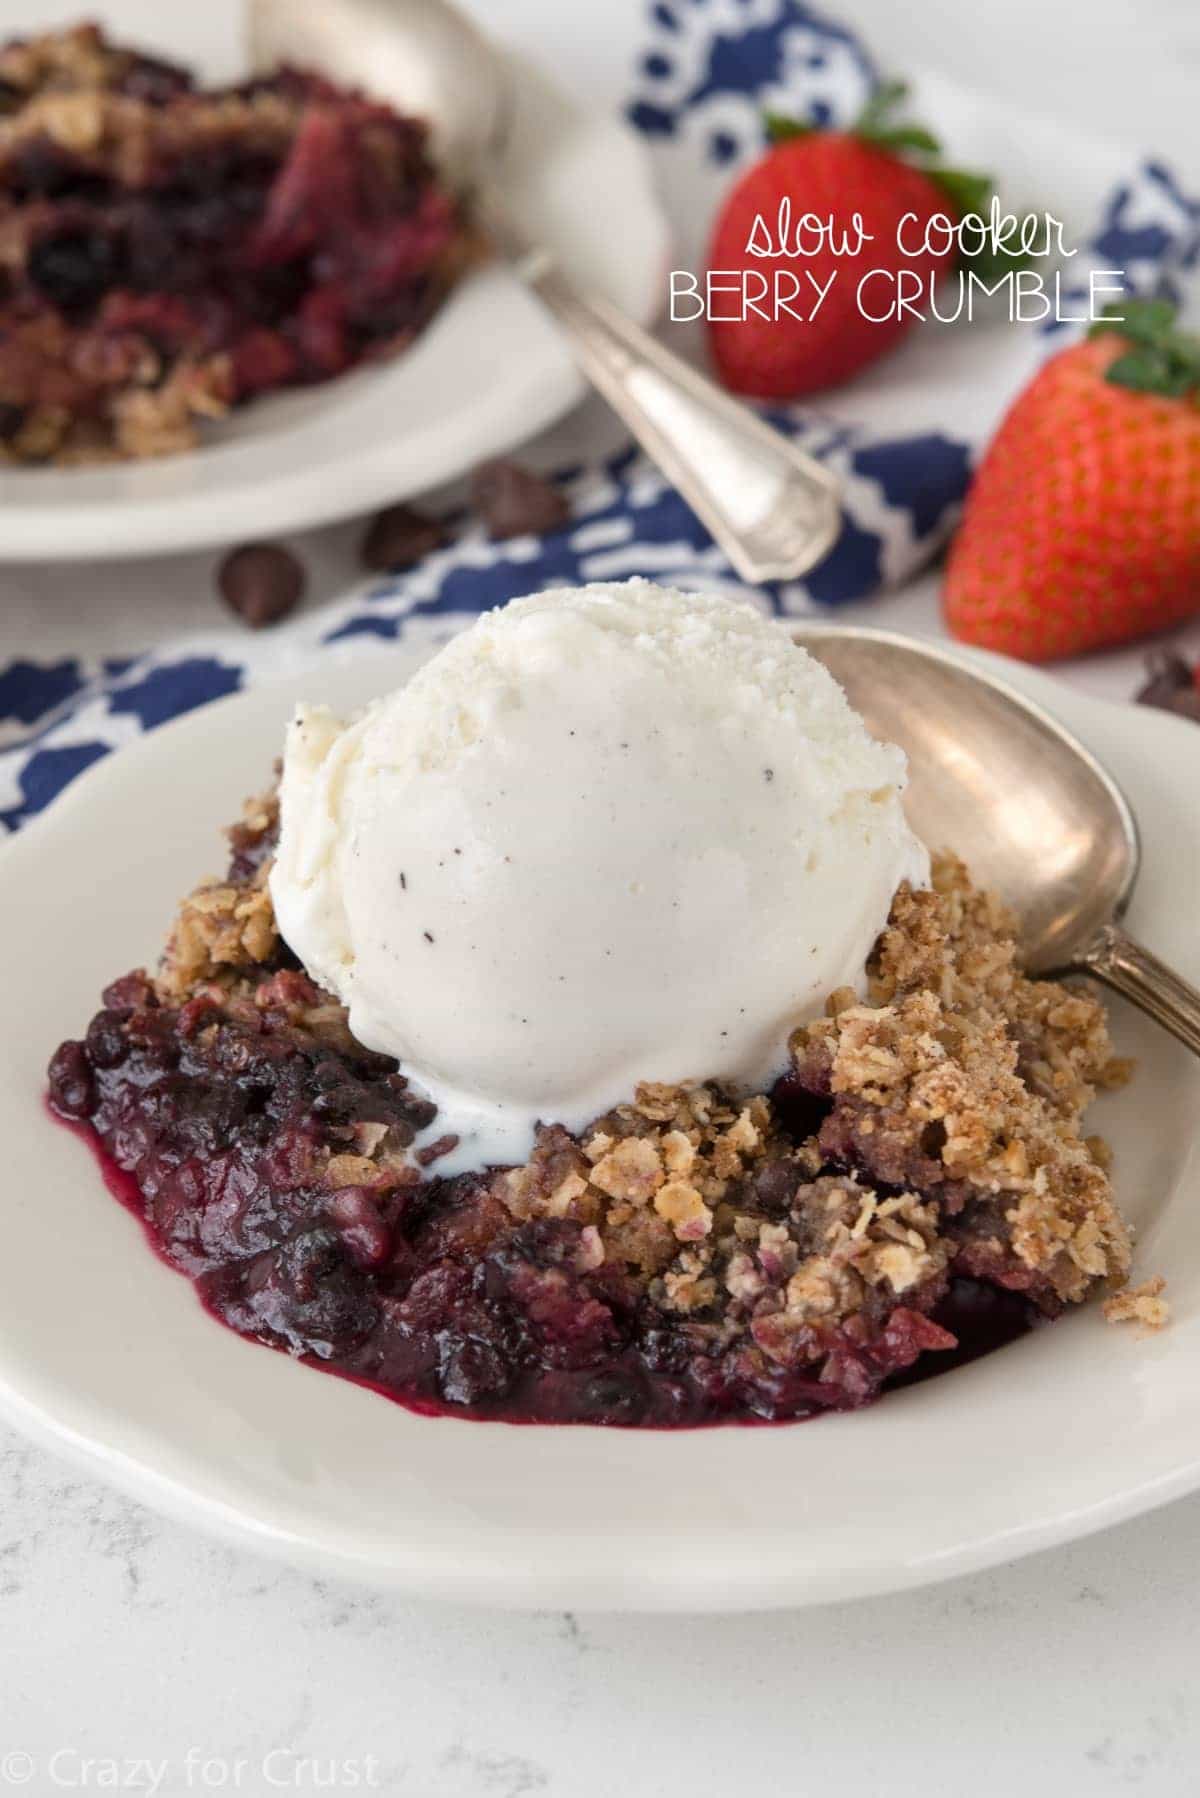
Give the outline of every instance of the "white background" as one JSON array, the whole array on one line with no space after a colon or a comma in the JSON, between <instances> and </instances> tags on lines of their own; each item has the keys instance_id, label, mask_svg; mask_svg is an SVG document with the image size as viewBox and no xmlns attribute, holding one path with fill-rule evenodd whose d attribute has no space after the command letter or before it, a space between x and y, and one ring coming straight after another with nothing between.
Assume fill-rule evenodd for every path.
<instances>
[{"instance_id":1,"label":"white background","mask_svg":"<svg viewBox=\"0 0 1200 1798\"><path fill-rule=\"evenodd\" d=\"M327 1789L351 1790L349 1769L331 1786L330 1760L353 1762L361 1783L421 1798L753 1793L1006 1797L1139 1791L1160 1798L1200 1794L1200 1500L1192 1500L1064 1551L914 1595L773 1618L641 1620L501 1616L417 1606L319 1582L210 1544L118 1498L9 1434L0 1434L0 1791L113 1790L104 1757L167 1760L163 1792L314 1790L313 1756ZM1200 9L1193 0L957 0L856 0L842 10L896 70L925 65L1086 130L1163 151L1195 178L1199 158ZM109 649L143 646L147 603L160 606L157 635L214 623L206 556L133 568L0 574L0 651L50 655L81 644L82 618ZM475 0L489 23L525 37L533 22L565 79L601 99L616 99L624 82L638 0ZM197 54L233 63L238 36L232 0L115 0L108 10L134 36L190 40ZM312 544L318 597L350 576L349 530ZM77 15L77 5L0 0L2 31ZM580 66L572 20L594 4L610 24L603 51ZM1129 688L1132 660L1092 663L1080 677L1102 690ZM930 590L886 602L889 622L930 622ZM206 1786L189 1749L212 1761ZM51 1227L44 1278L53 1304ZM147 1789L126 1766L121 1790Z\"/></svg>"}]
</instances>

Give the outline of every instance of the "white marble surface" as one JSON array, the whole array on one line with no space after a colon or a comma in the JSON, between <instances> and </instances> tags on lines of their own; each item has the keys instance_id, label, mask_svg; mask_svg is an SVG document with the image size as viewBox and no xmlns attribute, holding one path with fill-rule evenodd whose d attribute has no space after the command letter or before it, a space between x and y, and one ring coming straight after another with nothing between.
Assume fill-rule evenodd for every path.
<instances>
[{"instance_id":1,"label":"white marble surface","mask_svg":"<svg viewBox=\"0 0 1200 1798\"><path fill-rule=\"evenodd\" d=\"M320 1582L210 1543L116 1496L5 1430L0 1432L0 1791L251 1792L376 1789L423 1798L591 1798L733 1791L990 1798L1139 1791L1157 1798L1193 1798L1200 1788L1200 1498L1058 1552L917 1594L779 1617L708 1620L517 1617L418 1606ZM1200 18L1193 0L1095 0L1087 10L1032 1L851 0L844 8L897 67L923 63L1096 131L1159 147L1195 168L1200 141L1193 98L1200 67ZM0 638L45 656L78 644L81 604L111 651L145 643L145 604L158 601L156 636L216 625L205 557L95 571L28 570L0 575ZM474 0L481 15L521 33L537 18L578 84L601 96L619 89L633 0L607 0L612 51L583 70L572 65L571 11L594 0ZM237 38L232 0L185 9L196 51L232 58ZM339 530L311 546L318 598L347 578L351 532ZM931 629L935 615L930 585L873 609L874 619ZM1135 656L1086 663L1072 674L1097 692L1128 692ZM77 0L6 0L0 26L78 14ZM153 38L162 0L112 0L130 31Z\"/></svg>"},{"instance_id":2,"label":"white marble surface","mask_svg":"<svg viewBox=\"0 0 1200 1798\"><path fill-rule=\"evenodd\" d=\"M917 1594L775 1617L715 1619L520 1617L412 1605L315 1581L203 1541L122 1501L11 1438L0 1451L5 1510L0 1539L0 1792L8 1754L33 1757L36 1794L82 1789L82 1758L143 1756L168 1763L167 1794L206 1790L188 1750L229 1767L244 1760L242 1791L303 1790L299 1758L357 1762L362 1782L410 1798L588 1798L753 1792L802 1797L837 1790L870 1798L919 1792L931 1798L1123 1792L1191 1798L1200 1757L1200 1623L1193 1578L1200 1551L1200 1503L1189 1503L1049 1556Z\"/></svg>"}]
</instances>

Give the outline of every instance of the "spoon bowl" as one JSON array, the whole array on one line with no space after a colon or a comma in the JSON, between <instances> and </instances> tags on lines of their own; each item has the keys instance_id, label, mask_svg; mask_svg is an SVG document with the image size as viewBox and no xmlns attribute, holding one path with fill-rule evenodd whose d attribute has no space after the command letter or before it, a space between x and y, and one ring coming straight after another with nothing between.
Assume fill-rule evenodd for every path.
<instances>
[{"instance_id":1,"label":"spoon bowl","mask_svg":"<svg viewBox=\"0 0 1200 1798\"><path fill-rule=\"evenodd\" d=\"M830 626L804 626L794 633L796 640L831 671L875 736L901 745L910 761L906 807L914 830L932 849L951 849L963 857L980 883L998 891L1019 917L1024 958L1032 972L1056 971L1073 964L1101 926L1125 912L1141 860L1136 823L1123 791L1086 748L1039 708L989 673L972 669L935 647L881 631Z\"/></svg>"},{"instance_id":2,"label":"spoon bowl","mask_svg":"<svg viewBox=\"0 0 1200 1798\"><path fill-rule=\"evenodd\" d=\"M1092 754L1050 716L985 670L968 667L954 654L897 635L865 628L807 625L794 631L795 640L828 668L876 735L901 745L909 759L910 782L906 802L913 828L933 849L949 848L962 856L981 883L998 891L1018 915L1025 965L1034 974L1080 972L1092 975L1123 994L1200 1055L1200 993L1119 926L1136 881L1141 856L1136 821L1122 790Z\"/></svg>"}]
</instances>

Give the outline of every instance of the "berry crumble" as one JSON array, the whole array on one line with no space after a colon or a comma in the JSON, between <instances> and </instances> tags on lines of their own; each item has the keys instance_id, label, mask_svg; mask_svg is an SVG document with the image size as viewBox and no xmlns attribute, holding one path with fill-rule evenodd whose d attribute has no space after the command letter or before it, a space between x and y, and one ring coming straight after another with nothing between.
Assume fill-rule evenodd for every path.
<instances>
[{"instance_id":1,"label":"berry crumble","mask_svg":"<svg viewBox=\"0 0 1200 1798\"><path fill-rule=\"evenodd\" d=\"M939 1370L1100 1293L1116 1294L1111 1313L1155 1325L1166 1315L1156 1285L1129 1291L1130 1234L1113 1201L1104 1146L1081 1122L1094 1093L1127 1077L1094 998L1021 973L1009 914L950 857L936 857L931 890L901 887L870 961L865 1002L848 989L830 995L824 1016L793 1034L788 1069L771 1091L742 1097L708 1081L645 1085L581 1133L543 1126L527 1164L441 1177L438 1162L453 1144L397 1064L354 1041L342 1006L307 977L279 936L267 882L278 831L277 797L268 793L232 829L229 872L184 900L157 973L133 972L111 985L83 1040L63 1043L49 1066L52 1107L91 1135L161 1256L192 1280L210 1312L244 1335L366 1384L417 1409L513 1420L664 1426L793 1419L860 1407L893 1383Z\"/></svg>"},{"instance_id":2,"label":"berry crumble","mask_svg":"<svg viewBox=\"0 0 1200 1798\"><path fill-rule=\"evenodd\" d=\"M263 392L323 380L408 344L429 318L475 250L457 202L440 186L428 154L425 124L291 67L226 89L198 89L185 69L115 46L93 24L0 47L0 461L62 463L171 453L195 445L198 425Z\"/></svg>"}]
</instances>

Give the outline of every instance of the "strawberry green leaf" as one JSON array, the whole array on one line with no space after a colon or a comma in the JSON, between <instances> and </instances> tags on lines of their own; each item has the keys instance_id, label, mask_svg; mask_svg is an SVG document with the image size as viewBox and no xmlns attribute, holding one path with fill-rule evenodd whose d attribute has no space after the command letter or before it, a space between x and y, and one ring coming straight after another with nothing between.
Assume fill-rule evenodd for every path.
<instances>
[{"instance_id":1,"label":"strawberry green leaf","mask_svg":"<svg viewBox=\"0 0 1200 1798\"><path fill-rule=\"evenodd\" d=\"M1130 296L1107 307L1102 318L1093 324L1089 335L1099 335L1109 332L1117 333L1136 343L1154 346L1165 345L1172 336L1176 312L1175 304L1165 299L1141 299Z\"/></svg>"},{"instance_id":2,"label":"strawberry green leaf","mask_svg":"<svg viewBox=\"0 0 1200 1798\"><path fill-rule=\"evenodd\" d=\"M914 150L934 155L940 154L941 148L939 140L931 133L922 127L914 125L872 130L864 130L860 124L856 135L884 149L895 151L904 150Z\"/></svg>"},{"instance_id":3,"label":"strawberry green leaf","mask_svg":"<svg viewBox=\"0 0 1200 1798\"><path fill-rule=\"evenodd\" d=\"M1171 354L1174 362L1179 368L1187 370L1200 385L1200 339L1177 332L1171 341Z\"/></svg>"},{"instance_id":4,"label":"strawberry green leaf","mask_svg":"<svg viewBox=\"0 0 1200 1798\"><path fill-rule=\"evenodd\" d=\"M779 144L801 137L812 134L814 127L811 123L783 114L769 110L763 114L767 139L772 144Z\"/></svg>"},{"instance_id":5,"label":"strawberry green leaf","mask_svg":"<svg viewBox=\"0 0 1200 1798\"><path fill-rule=\"evenodd\" d=\"M909 91L907 83L893 79L880 84L869 97L852 129L858 135L869 136L886 127L887 118L907 96Z\"/></svg>"},{"instance_id":6,"label":"strawberry green leaf","mask_svg":"<svg viewBox=\"0 0 1200 1798\"><path fill-rule=\"evenodd\" d=\"M1050 247L1049 231L1041 214L1031 213L1019 218L1014 244L997 244L990 235L978 248L960 250L959 267L973 272L984 283L991 285L1014 271L1029 267L1035 258L1046 255ZM970 210L985 214L992 198L990 191L983 205ZM1024 247L1027 238L1031 241L1029 249Z\"/></svg>"},{"instance_id":7,"label":"strawberry green leaf","mask_svg":"<svg viewBox=\"0 0 1200 1798\"><path fill-rule=\"evenodd\" d=\"M1170 397L1180 397L1200 389L1200 340L1175 329L1176 306L1166 298L1142 299L1130 295L1107 308L1103 317L1092 325L1088 336L1117 335L1132 346L1113 360L1104 373L1111 384Z\"/></svg>"},{"instance_id":8,"label":"strawberry green leaf","mask_svg":"<svg viewBox=\"0 0 1200 1798\"><path fill-rule=\"evenodd\" d=\"M985 286L991 287L1008 275L1029 265L1031 260L1030 253L995 246L990 241L976 251L960 251L958 265L962 270L972 273Z\"/></svg>"},{"instance_id":9,"label":"strawberry green leaf","mask_svg":"<svg viewBox=\"0 0 1200 1798\"><path fill-rule=\"evenodd\" d=\"M1125 315L1125 331L1139 342L1163 343L1173 337L1177 308L1171 300L1164 298L1139 299L1130 297L1121 307Z\"/></svg>"},{"instance_id":10,"label":"strawberry green leaf","mask_svg":"<svg viewBox=\"0 0 1200 1798\"><path fill-rule=\"evenodd\" d=\"M960 218L968 213L986 213L995 187L991 177L985 174L950 168L939 168L927 171L936 184L944 191Z\"/></svg>"},{"instance_id":11,"label":"strawberry green leaf","mask_svg":"<svg viewBox=\"0 0 1200 1798\"><path fill-rule=\"evenodd\" d=\"M1187 370L1176 367L1168 353L1149 347L1139 346L1122 354L1111 363L1105 372L1110 383L1132 390L1169 397L1181 397L1195 386L1195 378Z\"/></svg>"}]
</instances>

